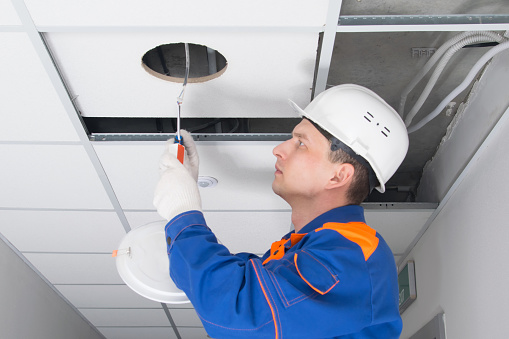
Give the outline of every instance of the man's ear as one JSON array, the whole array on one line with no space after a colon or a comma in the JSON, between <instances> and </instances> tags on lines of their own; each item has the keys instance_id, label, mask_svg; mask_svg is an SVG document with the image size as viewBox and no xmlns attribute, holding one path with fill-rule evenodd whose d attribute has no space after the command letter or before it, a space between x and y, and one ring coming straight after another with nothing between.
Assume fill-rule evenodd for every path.
<instances>
[{"instance_id":1,"label":"man's ear","mask_svg":"<svg viewBox=\"0 0 509 339\"><path fill-rule=\"evenodd\" d=\"M342 163L334 165L334 169L333 176L329 180L328 184L326 185L326 189L332 189L345 186L350 183L353 179L354 174L355 170L353 165L348 163Z\"/></svg>"}]
</instances>

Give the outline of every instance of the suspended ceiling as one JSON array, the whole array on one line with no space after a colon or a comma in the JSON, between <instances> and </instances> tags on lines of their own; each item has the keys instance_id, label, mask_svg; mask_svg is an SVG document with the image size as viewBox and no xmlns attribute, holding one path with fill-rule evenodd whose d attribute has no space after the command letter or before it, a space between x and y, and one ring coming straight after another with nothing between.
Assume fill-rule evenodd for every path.
<instances>
[{"instance_id":1,"label":"suspended ceiling","mask_svg":"<svg viewBox=\"0 0 509 339\"><path fill-rule=\"evenodd\" d=\"M329 86L351 82L367 86L378 93L394 107L399 105L399 95L427 58L412 58L411 47L437 48L457 31L478 29L504 31L508 24L453 25L427 24L430 15L497 14L509 13L508 5L495 1L432 1L400 5L400 1L334 1L294 2L197 1L175 2L154 1L138 3L62 1L0 0L0 96L1 100L0 129L1 186L0 203L0 234L34 269L107 338L207 338L203 328L191 305L167 306L142 298L130 290L118 276L111 253L128 230L159 218L152 205L152 192L157 180L157 163L164 141L128 142L91 142L78 116L93 117L176 117L176 99L182 86L153 77L142 69L141 58L146 51L162 43L189 42L207 45L221 52L228 60L227 72L212 81L188 86L185 97L184 116L201 118L296 118L287 104L288 97L304 107L316 93ZM232 252L247 251L261 254L290 229L290 208L271 192L274 161L271 151L278 141L198 141L202 165L200 171L219 180L218 187L201 190L206 218L221 240ZM409 155L393 180L396 193L371 199L382 202L365 204L368 223L385 237L397 260L406 252L432 215L437 202L403 203L414 198L405 188L414 189L425 162L432 157L453 115L442 115L412 136ZM464 49L454 59L422 110L429 111L461 80L486 48ZM414 25L337 26L340 7L342 16L392 15L425 15L410 20ZM466 90L457 100L458 104L469 94Z\"/></svg>"}]
</instances>

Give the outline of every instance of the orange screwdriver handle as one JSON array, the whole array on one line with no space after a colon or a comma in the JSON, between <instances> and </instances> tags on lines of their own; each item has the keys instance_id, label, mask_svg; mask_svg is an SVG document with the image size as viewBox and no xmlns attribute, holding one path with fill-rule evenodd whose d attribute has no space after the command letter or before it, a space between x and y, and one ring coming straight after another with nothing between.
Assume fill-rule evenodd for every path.
<instances>
[{"instance_id":1,"label":"orange screwdriver handle","mask_svg":"<svg viewBox=\"0 0 509 339\"><path fill-rule=\"evenodd\" d=\"M177 149L177 158L182 164L184 163L185 147L181 144L179 142Z\"/></svg>"}]
</instances>

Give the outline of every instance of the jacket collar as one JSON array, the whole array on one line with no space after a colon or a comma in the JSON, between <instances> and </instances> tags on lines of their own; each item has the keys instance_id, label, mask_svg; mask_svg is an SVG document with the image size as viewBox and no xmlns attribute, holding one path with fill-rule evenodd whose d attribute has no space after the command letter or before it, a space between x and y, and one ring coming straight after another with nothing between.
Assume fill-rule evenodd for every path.
<instances>
[{"instance_id":1,"label":"jacket collar","mask_svg":"<svg viewBox=\"0 0 509 339\"><path fill-rule=\"evenodd\" d=\"M308 233L312 232L318 228L322 227L324 223L331 222L341 223L356 222L365 222L364 213L364 209L359 205L348 205L333 209L319 216L310 222L301 229L298 233Z\"/></svg>"}]
</instances>

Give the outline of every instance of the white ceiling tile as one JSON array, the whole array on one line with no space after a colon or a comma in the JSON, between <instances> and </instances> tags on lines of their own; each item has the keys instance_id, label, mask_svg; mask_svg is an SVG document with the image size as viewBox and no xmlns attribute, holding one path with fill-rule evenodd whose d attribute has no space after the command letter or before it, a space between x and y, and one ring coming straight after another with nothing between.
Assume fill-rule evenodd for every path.
<instances>
[{"instance_id":1,"label":"white ceiling tile","mask_svg":"<svg viewBox=\"0 0 509 339\"><path fill-rule=\"evenodd\" d=\"M289 205L272 191L272 184L274 177L276 159L272 153L273 148L280 142L201 142L197 148L200 155L200 175L215 177L219 182L217 186L213 188L201 190L203 208L207 210L270 210L289 209Z\"/></svg>"},{"instance_id":2,"label":"white ceiling tile","mask_svg":"<svg viewBox=\"0 0 509 339\"><path fill-rule=\"evenodd\" d=\"M117 271L115 258L110 254L98 254L44 253L24 253L25 257L53 284L124 284Z\"/></svg>"},{"instance_id":3,"label":"white ceiling tile","mask_svg":"<svg viewBox=\"0 0 509 339\"><path fill-rule=\"evenodd\" d=\"M133 229L137 227L145 225L152 222L162 220L162 216L161 218L158 213L154 211L134 212L127 212L125 211L124 213L131 227L131 229Z\"/></svg>"},{"instance_id":4,"label":"white ceiling tile","mask_svg":"<svg viewBox=\"0 0 509 339\"><path fill-rule=\"evenodd\" d=\"M385 210L365 210L366 223L380 233L391 249L394 254L402 254L414 239L422 228L434 210L430 209L420 210L408 210L403 209L399 210L389 209Z\"/></svg>"},{"instance_id":5,"label":"white ceiling tile","mask_svg":"<svg viewBox=\"0 0 509 339\"><path fill-rule=\"evenodd\" d=\"M0 158L2 162L0 169L0 186L2 190L0 197L0 206L11 208L57 208L61 209L72 208L111 209L112 205L96 172L83 147L78 145L10 145L0 144Z\"/></svg>"},{"instance_id":6,"label":"white ceiling tile","mask_svg":"<svg viewBox=\"0 0 509 339\"><path fill-rule=\"evenodd\" d=\"M184 42L205 45L218 51L227 58L228 66L224 74L213 80L202 83L191 83L187 85L182 117L295 117L296 113L288 106L288 97L304 107L310 101L318 38L318 33L250 32L232 32L182 31L177 32L145 33L47 33L48 43L74 95L79 95L76 102L83 115L89 117L175 117L177 113L176 99L181 92L182 84L165 81L148 74L141 65L141 58L148 51L161 44Z\"/></svg>"},{"instance_id":7,"label":"white ceiling tile","mask_svg":"<svg viewBox=\"0 0 509 339\"><path fill-rule=\"evenodd\" d=\"M212 26L222 25L227 26L277 26L318 27L324 25L325 21L328 2L324 0L312 1L314 2L285 0L275 2L268 0L262 0L254 2L230 0L224 0L220 2L212 2L205 0L193 0L179 3L157 0L139 2L133 1L128 2L114 1L105 2L70 0L48 0L43 3L36 0L25 0L27 6L34 20L37 25L66 26L110 26L114 25L129 26Z\"/></svg>"},{"instance_id":8,"label":"white ceiling tile","mask_svg":"<svg viewBox=\"0 0 509 339\"><path fill-rule=\"evenodd\" d=\"M78 136L49 78L26 33L5 33L0 33L0 44L3 48L0 56L0 97L2 104L2 114L0 114L0 141L79 141ZM0 7L0 23L2 20L3 11Z\"/></svg>"},{"instance_id":9,"label":"white ceiling tile","mask_svg":"<svg viewBox=\"0 0 509 339\"><path fill-rule=\"evenodd\" d=\"M170 313L177 327L182 326L203 326L195 310L193 309L170 309Z\"/></svg>"},{"instance_id":10,"label":"white ceiling tile","mask_svg":"<svg viewBox=\"0 0 509 339\"><path fill-rule=\"evenodd\" d=\"M0 26L7 25L20 25L21 23L17 14L10 0L0 0Z\"/></svg>"},{"instance_id":11,"label":"white ceiling tile","mask_svg":"<svg viewBox=\"0 0 509 339\"><path fill-rule=\"evenodd\" d=\"M157 308L162 307L160 303L144 298L133 291L126 285L54 285L76 308Z\"/></svg>"},{"instance_id":12,"label":"white ceiling tile","mask_svg":"<svg viewBox=\"0 0 509 339\"><path fill-rule=\"evenodd\" d=\"M80 312L95 326L164 326L171 326L171 325L162 307L158 309L80 309Z\"/></svg>"},{"instance_id":13,"label":"white ceiling tile","mask_svg":"<svg viewBox=\"0 0 509 339\"><path fill-rule=\"evenodd\" d=\"M94 142L93 145L104 169L119 201L123 209L155 209L152 203L155 186L159 177L158 168L158 161L164 149L164 141L155 145L152 143L128 143L126 144L114 142Z\"/></svg>"},{"instance_id":14,"label":"white ceiling tile","mask_svg":"<svg viewBox=\"0 0 509 339\"><path fill-rule=\"evenodd\" d=\"M197 327L193 328L185 327L177 327L179 333L183 339L206 339L210 338L203 327Z\"/></svg>"},{"instance_id":15,"label":"white ceiling tile","mask_svg":"<svg viewBox=\"0 0 509 339\"><path fill-rule=\"evenodd\" d=\"M138 339L142 338L153 339L175 339L177 338L174 331L171 327L98 327L98 330L108 339ZM189 337L181 337L185 339L191 338Z\"/></svg>"},{"instance_id":16,"label":"white ceiling tile","mask_svg":"<svg viewBox=\"0 0 509 339\"><path fill-rule=\"evenodd\" d=\"M206 212L205 217L208 225L223 245L224 245L233 253L245 252L258 254L262 254L269 250L272 243L281 239L281 237L290 231L291 223L291 212Z\"/></svg>"},{"instance_id":17,"label":"white ceiling tile","mask_svg":"<svg viewBox=\"0 0 509 339\"><path fill-rule=\"evenodd\" d=\"M97 252L110 253L117 248L121 239L125 236L125 232L115 212L75 211L33 211L11 210L0 210L0 231L19 251L68 252Z\"/></svg>"},{"instance_id":18,"label":"white ceiling tile","mask_svg":"<svg viewBox=\"0 0 509 339\"><path fill-rule=\"evenodd\" d=\"M200 188L202 200L202 209L207 210L277 210L290 208L286 203L272 192L275 158L272 154L272 149L279 143L275 142L197 142L197 147L200 158L200 175L215 177L219 183L215 188ZM159 177L158 168L158 161L164 149L164 142L145 142L141 143L117 142L95 142L94 147L98 155L119 200L121 205L125 209L142 209L155 210L153 203L153 193Z\"/></svg>"}]
</instances>

